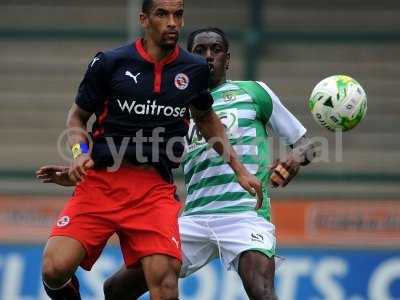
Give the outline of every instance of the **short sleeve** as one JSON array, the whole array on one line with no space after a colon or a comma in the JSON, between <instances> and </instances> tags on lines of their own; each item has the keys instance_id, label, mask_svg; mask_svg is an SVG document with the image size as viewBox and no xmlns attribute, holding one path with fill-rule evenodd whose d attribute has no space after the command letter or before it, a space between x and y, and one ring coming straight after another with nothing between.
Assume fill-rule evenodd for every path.
<instances>
[{"instance_id":1,"label":"short sleeve","mask_svg":"<svg viewBox=\"0 0 400 300\"><path fill-rule=\"evenodd\" d=\"M200 110L205 111L210 110L213 104L213 99L210 93L208 88L210 72L209 68L207 64L203 65L202 64L197 80L197 90L193 96L190 102L190 104L194 106L197 110Z\"/></svg>"},{"instance_id":2,"label":"short sleeve","mask_svg":"<svg viewBox=\"0 0 400 300\"><path fill-rule=\"evenodd\" d=\"M259 118L263 124L267 124L268 121L272 113L272 102L271 98L269 94L258 82L252 81L235 81L236 84L242 89L251 97L255 104L255 108L257 113L257 118Z\"/></svg>"},{"instance_id":3,"label":"short sleeve","mask_svg":"<svg viewBox=\"0 0 400 300\"><path fill-rule=\"evenodd\" d=\"M305 134L307 130L291 112L285 107L277 96L265 83L261 82L257 82L261 87L265 89L270 96L272 100L273 106L272 114L269 120L268 124L274 133L280 138L284 140L285 144L290 145L294 144Z\"/></svg>"},{"instance_id":4,"label":"short sleeve","mask_svg":"<svg viewBox=\"0 0 400 300\"><path fill-rule=\"evenodd\" d=\"M201 111L206 111L210 110L213 104L213 98L209 91L203 91L195 97L191 102L191 106L192 104L194 108Z\"/></svg>"},{"instance_id":5,"label":"short sleeve","mask_svg":"<svg viewBox=\"0 0 400 300\"><path fill-rule=\"evenodd\" d=\"M107 87L105 65L105 55L100 52L93 59L89 64L85 75L79 86L75 102L78 106L86 111L91 112L97 111L99 107L102 107L105 100L107 96Z\"/></svg>"}]
</instances>

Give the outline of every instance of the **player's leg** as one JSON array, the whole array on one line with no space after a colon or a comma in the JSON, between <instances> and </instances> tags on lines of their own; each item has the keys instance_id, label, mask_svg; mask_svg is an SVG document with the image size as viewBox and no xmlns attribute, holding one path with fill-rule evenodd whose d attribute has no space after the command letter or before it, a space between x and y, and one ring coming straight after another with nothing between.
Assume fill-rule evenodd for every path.
<instances>
[{"instance_id":1,"label":"player's leg","mask_svg":"<svg viewBox=\"0 0 400 300\"><path fill-rule=\"evenodd\" d=\"M187 216L179 218L179 227L182 251L182 259L183 265L181 269L180 261L172 257L157 255L149 256L142 259L142 264L145 276L150 293L151 299L178 299L178 276L185 277L195 272L214 258L217 248L209 239L210 233L209 228L195 217Z\"/></svg>"},{"instance_id":2,"label":"player's leg","mask_svg":"<svg viewBox=\"0 0 400 300\"><path fill-rule=\"evenodd\" d=\"M242 280L245 289L250 299L255 300L276 300L277 298L275 294L274 284L275 272L275 261L273 257L271 259L261 252L249 250L241 254L239 261L239 275Z\"/></svg>"},{"instance_id":3,"label":"player's leg","mask_svg":"<svg viewBox=\"0 0 400 300\"><path fill-rule=\"evenodd\" d=\"M181 242L182 256L182 264L180 276L182 278L189 276L217 257L218 257L218 249L217 245L211 242L210 239L211 232L207 224L207 217L193 215L195 216L183 216L179 218L179 226Z\"/></svg>"},{"instance_id":4,"label":"player's leg","mask_svg":"<svg viewBox=\"0 0 400 300\"><path fill-rule=\"evenodd\" d=\"M177 259L166 255L160 255L156 254L142 258L141 263L145 277L147 285L149 289L150 295L151 300L174 300L178 299L178 279L180 271L181 266L181 262Z\"/></svg>"},{"instance_id":5,"label":"player's leg","mask_svg":"<svg viewBox=\"0 0 400 300\"><path fill-rule=\"evenodd\" d=\"M136 299L148 291L146 280L144 276L143 269L139 266L132 268L127 269L124 265L120 270L115 273L105 281L103 287L105 298L105 300L131 300Z\"/></svg>"},{"instance_id":6,"label":"player's leg","mask_svg":"<svg viewBox=\"0 0 400 300\"><path fill-rule=\"evenodd\" d=\"M80 299L79 292L79 285L78 280L74 274L79 265L89 271L97 259L110 236L115 232L114 226L110 220L114 214L113 209L115 205L111 198L105 196L100 189L94 187L104 185L105 179L94 171L89 171L84 181L76 187L74 194L65 207L53 228L43 255L43 261L42 270L45 289L50 298L56 300L71 300Z\"/></svg>"},{"instance_id":7,"label":"player's leg","mask_svg":"<svg viewBox=\"0 0 400 300\"><path fill-rule=\"evenodd\" d=\"M118 184L129 190L129 197L119 199L122 210L115 217L115 223L119 225L117 230L126 267L130 269L138 266L142 267L147 286L152 300L165 299L178 299L178 289L177 285L181 262L181 249L178 222L178 217L181 206L175 195L176 187L164 180L154 168L144 167L129 167L118 170L124 175ZM133 179L135 184L131 184ZM132 285L136 283L131 281Z\"/></svg>"},{"instance_id":8,"label":"player's leg","mask_svg":"<svg viewBox=\"0 0 400 300\"><path fill-rule=\"evenodd\" d=\"M45 289L50 298L55 300L62 299L80 299L79 290L79 284L77 279L74 275L77 268L85 256L86 252L81 243L69 237L55 236L48 240L43 256L42 276Z\"/></svg>"},{"instance_id":9,"label":"player's leg","mask_svg":"<svg viewBox=\"0 0 400 300\"><path fill-rule=\"evenodd\" d=\"M209 222L210 228L213 232L220 246L221 255L224 263L229 269L234 268L239 274L243 282L246 291L250 299L255 300L276 299L274 292L274 281L275 265L274 261L275 247L274 225L269 222L265 218L258 216L256 212L245 212L241 213L234 213L221 216L211 216Z\"/></svg>"},{"instance_id":10,"label":"player's leg","mask_svg":"<svg viewBox=\"0 0 400 300\"><path fill-rule=\"evenodd\" d=\"M182 253L182 264L180 277L186 277L199 269L209 261L215 257L216 250L216 246L209 242L208 238L210 233L208 228L196 222L196 217L179 217L179 225ZM142 267L129 268L123 267L104 282L104 286L105 300L131 300L137 298L148 291Z\"/></svg>"},{"instance_id":11,"label":"player's leg","mask_svg":"<svg viewBox=\"0 0 400 300\"><path fill-rule=\"evenodd\" d=\"M142 259L142 265L149 290L151 299L178 299L178 276L185 277L197 271L210 261L216 257L217 246L209 241L209 237L211 233L207 227L202 224L194 217L187 216L179 218L179 225L182 253L182 269L180 261L172 257L159 255L148 256Z\"/></svg>"}]
</instances>

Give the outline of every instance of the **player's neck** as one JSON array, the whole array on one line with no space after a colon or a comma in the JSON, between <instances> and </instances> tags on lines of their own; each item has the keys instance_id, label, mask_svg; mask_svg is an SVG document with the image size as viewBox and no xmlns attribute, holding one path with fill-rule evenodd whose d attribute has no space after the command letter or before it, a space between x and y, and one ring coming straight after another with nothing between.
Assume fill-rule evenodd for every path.
<instances>
[{"instance_id":1,"label":"player's neck","mask_svg":"<svg viewBox=\"0 0 400 300\"><path fill-rule=\"evenodd\" d=\"M210 91L211 90L215 89L222 85L226 83L226 77L224 76L223 78L216 83L214 84L210 84L209 89L210 87Z\"/></svg>"},{"instance_id":2,"label":"player's neck","mask_svg":"<svg viewBox=\"0 0 400 300\"><path fill-rule=\"evenodd\" d=\"M157 62L162 60L171 54L174 50L174 48L172 49L166 49L161 47L157 45L150 39L142 39L143 47L153 60Z\"/></svg>"}]
</instances>

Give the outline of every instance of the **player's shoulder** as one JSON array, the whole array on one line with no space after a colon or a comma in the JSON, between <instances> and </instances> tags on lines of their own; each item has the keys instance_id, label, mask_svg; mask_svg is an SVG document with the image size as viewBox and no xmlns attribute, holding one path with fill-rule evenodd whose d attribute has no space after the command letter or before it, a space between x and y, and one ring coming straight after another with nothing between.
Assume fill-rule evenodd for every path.
<instances>
[{"instance_id":1,"label":"player's shoulder","mask_svg":"<svg viewBox=\"0 0 400 300\"><path fill-rule=\"evenodd\" d=\"M257 85L261 87L265 92L265 93L269 95L273 100L278 99L278 97L269 85L263 81L255 81Z\"/></svg>"},{"instance_id":2,"label":"player's shoulder","mask_svg":"<svg viewBox=\"0 0 400 300\"><path fill-rule=\"evenodd\" d=\"M122 45L116 48L108 49L98 53L104 56L104 58L108 60L108 61L117 60L125 57L129 57L132 56L133 50L133 46L131 42L130 44Z\"/></svg>"},{"instance_id":3,"label":"player's shoulder","mask_svg":"<svg viewBox=\"0 0 400 300\"><path fill-rule=\"evenodd\" d=\"M117 61L123 58L129 57L132 53L132 45L124 45L117 48L102 50L103 51L98 51L94 56L92 64L96 63L97 65L101 64L102 65L107 65L115 61Z\"/></svg>"},{"instance_id":4,"label":"player's shoulder","mask_svg":"<svg viewBox=\"0 0 400 300\"><path fill-rule=\"evenodd\" d=\"M201 67L208 67L207 61L201 56L196 54L191 53L185 49L181 48L180 49L180 56L179 58L182 63L188 64L197 65Z\"/></svg>"},{"instance_id":5,"label":"player's shoulder","mask_svg":"<svg viewBox=\"0 0 400 300\"><path fill-rule=\"evenodd\" d=\"M270 96L271 97L276 97L276 95L270 87L271 86L267 85L264 81L235 81L236 84L242 87L266 94Z\"/></svg>"},{"instance_id":6,"label":"player's shoulder","mask_svg":"<svg viewBox=\"0 0 400 300\"><path fill-rule=\"evenodd\" d=\"M266 85L263 82L247 80L230 80L229 83L237 86L242 89L246 90L247 91L260 91L264 92L267 90L265 89Z\"/></svg>"},{"instance_id":7,"label":"player's shoulder","mask_svg":"<svg viewBox=\"0 0 400 300\"><path fill-rule=\"evenodd\" d=\"M269 99L273 101L271 102L279 101L278 97L266 83L262 81L241 81L235 80L237 81L230 81L230 83L234 84L247 93L252 97L254 101L258 102L259 101L263 102L267 99Z\"/></svg>"},{"instance_id":8,"label":"player's shoulder","mask_svg":"<svg viewBox=\"0 0 400 300\"><path fill-rule=\"evenodd\" d=\"M91 70L101 72L107 72L105 73L111 72L115 66L125 61L131 57L132 57L133 49L132 43L127 45L123 45L116 48L103 50L96 53L93 59L89 65Z\"/></svg>"},{"instance_id":9,"label":"player's shoulder","mask_svg":"<svg viewBox=\"0 0 400 300\"><path fill-rule=\"evenodd\" d=\"M261 88L259 87L263 88L268 85L261 81L245 80L230 80L229 82L236 85L243 86L254 87Z\"/></svg>"}]
</instances>

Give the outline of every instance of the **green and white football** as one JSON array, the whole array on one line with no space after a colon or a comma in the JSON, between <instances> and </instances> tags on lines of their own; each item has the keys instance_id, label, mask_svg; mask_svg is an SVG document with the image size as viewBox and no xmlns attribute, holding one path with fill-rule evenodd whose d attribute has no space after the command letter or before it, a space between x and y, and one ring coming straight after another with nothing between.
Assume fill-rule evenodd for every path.
<instances>
[{"instance_id":1,"label":"green and white football","mask_svg":"<svg viewBox=\"0 0 400 300\"><path fill-rule=\"evenodd\" d=\"M324 79L316 85L309 100L309 108L314 118L319 125L332 131L338 130L347 131L353 128L363 120L367 111L367 96L362 86L355 80L349 76L341 75L335 75Z\"/></svg>"}]
</instances>

